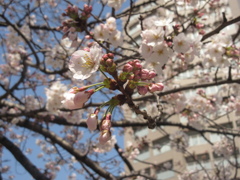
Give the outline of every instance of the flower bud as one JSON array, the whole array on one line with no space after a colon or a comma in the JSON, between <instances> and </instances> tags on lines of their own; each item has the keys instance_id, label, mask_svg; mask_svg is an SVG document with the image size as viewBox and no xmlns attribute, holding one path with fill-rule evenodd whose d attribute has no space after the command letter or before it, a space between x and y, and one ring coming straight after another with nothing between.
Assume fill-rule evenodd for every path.
<instances>
[{"instance_id":1,"label":"flower bud","mask_svg":"<svg viewBox=\"0 0 240 180\"><path fill-rule=\"evenodd\" d=\"M138 86L137 88L138 92L140 95L144 95L148 92L148 88L145 86Z\"/></svg>"},{"instance_id":2,"label":"flower bud","mask_svg":"<svg viewBox=\"0 0 240 180\"><path fill-rule=\"evenodd\" d=\"M111 126L111 120L108 120L106 119L101 122L101 126L100 127L101 131L104 130L110 130Z\"/></svg>"},{"instance_id":3,"label":"flower bud","mask_svg":"<svg viewBox=\"0 0 240 180\"><path fill-rule=\"evenodd\" d=\"M114 54L112 53L108 53L108 57L112 59L114 58Z\"/></svg>"},{"instance_id":4,"label":"flower bud","mask_svg":"<svg viewBox=\"0 0 240 180\"><path fill-rule=\"evenodd\" d=\"M107 59L106 62L107 66L111 67L113 64L113 60L111 59Z\"/></svg>"},{"instance_id":5,"label":"flower bud","mask_svg":"<svg viewBox=\"0 0 240 180\"><path fill-rule=\"evenodd\" d=\"M111 139L111 134L110 130L104 130L102 131L101 131L99 139L100 144L104 144L109 140Z\"/></svg>"},{"instance_id":6,"label":"flower bud","mask_svg":"<svg viewBox=\"0 0 240 180\"><path fill-rule=\"evenodd\" d=\"M147 80L149 76L149 70L145 69L143 69L140 71L141 73L140 72L141 80Z\"/></svg>"},{"instance_id":7,"label":"flower bud","mask_svg":"<svg viewBox=\"0 0 240 180\"><path fill-rule=\"evenodd\" d=\"M90 114L86 122L89 130L92 131L96 130L97 128L98 120L97 119L97 115L95 114Z\"/></svg>"},{"instance_id":8,"label":"flower bud","mask_svg":"<svg viewBox=\"0 0 240 180\"><path fill-rule=\"evenodd\" d=\"M82 108L83 107L85 102L87 102L90 97L94 92L94 90L93 89L86 91L82 92L78 92L75 96L73 100L74 104L79 108Z\"/></svg>"},{"instance_id":9,"label":"flower bud","mask_svg":"<svg viewBox=\"0 0 240 180\"><path fill-rule=\"evenodd\" d=\"M123 70L125 72L131 72L133 70L133 66L128 63L124 65Z\"/></svg>"},{"instance_id":10,"label":"flower bud","mask_svg":"<svg viewBox=\"0 0 240 180\"><path fill-rule=\"evenodd\" d=\"M148 88L148 89L150 92L161 91L163 90L164 86L162 83L156 83L154 84L155 83L151 84Z\"/></svg>"},{"instance_id":11,"label":"flower bud","mask_svg":"<svg viewBox=\"0 0 240 180\"><path fill-rule=\"evenodd\" d=\"M152 79L152 78L156 77L157 73L156 75L156 72L152 71L150 71L148 75L148 80Z\"/></svg>"},{"instance_id":12,"label":"flower bud","mask_svg":"<svg viewBox=\"0 0 240 180\"><path fill-rule=\"evenodd\" d=\"M109 58L108 55L109 54L104 54L102 58L105 60L107 60Z\"/></svg>"}]
</instances>

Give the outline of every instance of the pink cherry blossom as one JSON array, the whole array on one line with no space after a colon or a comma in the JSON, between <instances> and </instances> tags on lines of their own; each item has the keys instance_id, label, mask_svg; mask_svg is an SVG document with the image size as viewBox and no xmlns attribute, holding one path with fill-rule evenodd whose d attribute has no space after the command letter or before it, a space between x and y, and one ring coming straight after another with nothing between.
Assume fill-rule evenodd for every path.
<instances>
[{"instance_id":1,"label":"pink cherry blossom","mask_svg":"<svg viewBox=\"0 0 240 180\"><path fill-rule=\"evenodd\" d=\"M83 50L79 50L73 53L71 58L70 61L69 68L74 74L73 76L74 78L83 80L89 78L92 74L98 70L101 58L102 58L102 52L101 48L96 45L95 45L90 48L90 52L88 52Z\"/></svg>"},{"instance_id":2,"label":"pink cherry blossom","mask_svg":"<svg viewBox=\"0 0 240 180\"><path fill-rule=\"evenodd\" d=\"M186 53L190 48L190 40L189 38L184 35L186 34L181 33L180 34L174 37L173 40L174 45L173 47L174 51L178 52L179 53Z\"/></svg>"},{"instance_id":3,"label":"pink cherry blossom","mask_svg":"<svg viewBox=\"0 0 240 180\"><path fill-rule=\"evenodd\" d=\"M120 9L122 5L125 1L126 0L106 0L108 4L108 6L109 6L115 9L116 10Z\"/></svg>"}]
</instances>

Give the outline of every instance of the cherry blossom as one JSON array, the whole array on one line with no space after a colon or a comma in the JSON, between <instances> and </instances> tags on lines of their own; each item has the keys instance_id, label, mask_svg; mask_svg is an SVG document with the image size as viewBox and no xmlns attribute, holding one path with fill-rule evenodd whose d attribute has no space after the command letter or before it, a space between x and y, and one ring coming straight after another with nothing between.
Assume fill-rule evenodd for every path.
<instances>
[{"instance_id":1,"label":"cherry blossom","mask_svg":"<svg viewBox=\"0 0 240 180\"><path fill-rule=\"evenodd\" d=\"M73 76L74 78L83 80L89 78L92 74L98 70L100 62L100 60L102 56L102 50L96 45L95 45L91 47L89 52L83 50L79 50L73 53L70 60L69 68L74 74Z\"/></svg>"}]
</instances>

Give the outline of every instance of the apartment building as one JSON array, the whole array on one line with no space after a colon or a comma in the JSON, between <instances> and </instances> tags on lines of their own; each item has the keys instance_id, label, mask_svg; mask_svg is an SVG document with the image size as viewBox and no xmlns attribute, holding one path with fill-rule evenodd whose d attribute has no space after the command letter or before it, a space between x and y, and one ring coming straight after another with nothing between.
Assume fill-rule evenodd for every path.
<instances>
[{"instance_id":1,"label":"apartment building","mask_svg":"<svg viewBox=\"0 0 240 180\"><path fill-rule=\"evenodd\" d=\"M140 153L135 160L130 160L136 170L157 179L168 180L177 180L179 173L183 173L187 170L196 170L205 171L209 173L217 166L223 165L224 166L235 163L240 164L240 154L233 154L228 160L215 154L209 142L214 143L221 139L221 135L208 133L205 134L205 139L201 134L191 131L184 130L189 138L189 146L187 149L188 153L181 153L171 148L170 144L169 135L177 131L177 127L162 126L152 130L146 127L126 128L125 131L125 145L127 146L127 141L145 141L147 142L145 146L140 147ZM156 4L152 3L140 8L133 9L133 15L128 25L128 33L139 45L141 42L141 38L140 34L141 30L141 26L139 22L139 12L146 12L143 18L147 18L153 15L156 15L162 18L171 16L175 7L173 2L167 3L167 9L161 7L156 9ZM204 29L207 33L213 27L217 27L221 22L223 17L222 12L226 15L227 19L231 19L240 15L240 0L222 0L216 10L212 10L209 6L206 11L207 17L208 15L207 24ZM220 130L226 129L224 131L238 132L240 125L240 118L231 113L227 117L223 116L215 121L216 127ZM183 85L194 84L195 80L192 71L188 71L182 73L174 79L176 83ZM146 110L153 116L157 115L158 111L156 103L150 101L148 102L138 102L139 107ZM146 121L140 116L138 116L126 106L124 105L125 119L129 121ZM187 15L188 11L192 11L192 7L184 6L178 6L178 13L183 16ZM185 116L175 115L168 120L172 122L186 122ZM208 95L214 94L218 91L218 87L214 86L205 89ZM237 25L231 25L225 29L228 33L233 34L237 31ZM190 91L186 92L187 97L196 95L194 91ZM136 45L129 40L129 47L133 47ZM167 2L167 0L159 0L158 2L163 4ZM236 143L237 148L240 149L240 143ZM239 142L240 138L235 138L235 142ZM145 1L139 0L136 5ZM240 172L238 172L238 177L240 177ZM216 112L220 113L224 114L224 112ZM204 1L198 1L202 3Z\"/></svg>"}]
</instances>

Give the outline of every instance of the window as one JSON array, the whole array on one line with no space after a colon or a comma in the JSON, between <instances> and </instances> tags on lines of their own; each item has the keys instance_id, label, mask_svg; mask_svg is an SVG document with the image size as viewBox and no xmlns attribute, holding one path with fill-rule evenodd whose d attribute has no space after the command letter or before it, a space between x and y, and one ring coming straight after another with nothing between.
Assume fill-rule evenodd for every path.
<instances>
[{"instance_id":1,"label":"window","mask_svg":"<svg viewBox=\"0 0 240 180\"><path fill-rule=\"evenodd\" d=\"M140 149L140 153L137 157L137 159L142 160L144 160L150 157L149 147L147 145L145 146Z\"/></svg>"},{"instance_id":2,"label":"window","mask_svg":"<svg viewBox=\"0 0 240 180\"><path fill-rule=\"evenodd\" d=\"M150 176L151 172L150 174L150 168L146 168L143 173L146 175Z\"/></svg>"},{"instance_id":3,"label":"window","mask_svg":"<svg viewBox=\"0 0 240 180\"><path fill-rule=\"evenodd\" d=\"M193 146L200 145L208 143L207 142L201 134L191 133L189 135L189 146Z\"/></svg>"},{"instance_id":4,"label":"window","mask_svg":"<svg viewBox=\"0 0 240 180\"><path fill-rule=\"evenodd\" d=\"M191 156L186 158L187 165L187 169L190 170L202 170L203 168L206 169L210 169L211 167L211 165L209 155L208 153L204 154L201 154L196 156L195 158Z\"/></svg>"},{"instance_id":5,"label":"window","mask_svg":"<svg viewBox=\"0 0 240 180\"><path fill-rule=\"evenodd\" d=\"M236 123L237 127L240 127L240 119L236 120Z\"/></svg>"},{"instance_id":6,"label":"window","mask_svg":"<svg viewBox=\"0 0 240 180\"><path fill-rule=\"evenodd\" d=\"M132 35L141 30L141 26L140 26L139 22L137 22L135 23L129 27L129 34Z\"/></svg>"},{"instance_id":7,"label":"window","mask_svg":"<svg viewBox=\"0 0 240 180\"><path fill-rule=\"evenodd\" d=\"M222 140L220 139L226 136L226 135L220 134L210 134L210 140L213 144L214 143ZM211 128L222 129L226 129L224 128L228 129L232 129L233 127L233 125L231 121L230 123L226 123L217 125L215 126L211 126ZM227 135L228 139L229 138L232 139L234 138L230 135Z\"/></svg>"},{"instance_id":8,"label":"window","mask_svg":"<svg viewBox=\"0 0 240 180\"><path fill-rule=\"evenodd\" d=\"M133 128L135 135L135 136L142 137L149 135L148 134L148 128L146 127L136 127L138 128Z\"/></svg>"},{"instance_id":9,"label":"window","mask_svg":"<svg viewBox=\"0 0 240 180\"><path fill-rule=\"evenodd\" d=\"M173 170L172 172L173 167L173 163L171 159L170 161L167 161L158 165L156 169L156 173L157 179L162 179L166 180L173 177L175 174Z\"/></svg>"},{"instance_id":10,"label":"window","mask_svg":"<svg viewBox=\"0 0 240 180\"><path fill-rule=\"evenodd\" d=\"M153 149L154 147L153 151L153 154L156 155L167 152L171 150L170 143L170 141L168 137L165 137L158 139L154 141L153 142Z\"/></svg>"},{"instance_id":11,"label":"window","mask_svg":"<svg viewBox=\"0 0 240 180\"><path fill-rule=\"evenodd\" d=\"M214 160L215 160L214 163L215 164L219 166L222 165L226 167L227 166L230 164L229 161L231 161L231 163L236 164L235 163L236 161L234 156L232 156L227 159L214 153L213 152ZM236 159L239 160L239 157Z\"/></svg>"}]
</instances>

